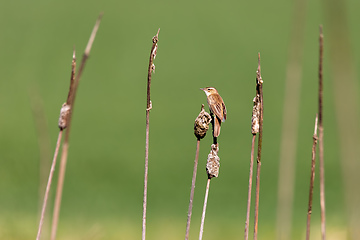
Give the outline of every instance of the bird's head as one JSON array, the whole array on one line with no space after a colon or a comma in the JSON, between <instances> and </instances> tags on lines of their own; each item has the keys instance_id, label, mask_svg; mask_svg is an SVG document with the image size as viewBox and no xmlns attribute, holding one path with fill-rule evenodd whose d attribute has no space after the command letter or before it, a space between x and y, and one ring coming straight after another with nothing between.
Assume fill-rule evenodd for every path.
<instances>
[{"instance_id":1,"label":"bird's head","mask_svg":"<svg viewBox=\"0 0 360 240\"><path fill-rule=\"evenodd\" d=\"M207 97L208 96L212 94L218 93L216 89L212 87L207 87L205 88L200 88L201 91L202 89L205 93Z\"/></svg>"}]
</instances>

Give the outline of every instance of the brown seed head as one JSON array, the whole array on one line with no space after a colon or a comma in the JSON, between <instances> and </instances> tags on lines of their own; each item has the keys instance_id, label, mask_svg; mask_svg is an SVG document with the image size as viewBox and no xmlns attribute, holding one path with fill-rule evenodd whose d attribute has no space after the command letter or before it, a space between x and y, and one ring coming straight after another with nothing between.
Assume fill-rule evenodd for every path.
<instances>
[{"instance_id":1,"label":"brown seed head","mask_svg":"<svg viewBox=\"0 0 360 240\"><path fill-rule=\"evenodd\" d=\"M60 114L59 118L58 125L60 129L61 130L65 129L67 126L68 119L70 112L71 106L66 103L65 102L62 106L61 111L60 109Z\"/></svg>"},{"instance_id":2,"label":"brown seed head","mask_svg":"<svg viewBox=\"0 0 360 240\"><path fill-rule=\"evenodd\" d=\"M202 104L201 111L198 116L195 120L194 129L194 133L198 140L199 140L205 137L206 133L209 128L209 125L211 121L211 117L209 113L207 113L204 109L204 104Z\"/></svg>"},{"instance_id":3,"label":"brown seed head","mask_svg":"<svg viewBox=\"0 0 360 240\"><path fill-rule=\"evenodd\" d=\"M219 149L218 144L212 144L211 147L212 148L208 156L207 161L206 168L208 176L209 177L207 178L218 177L219 174L220 160L219 156L217 154Z\"/></svg>"},{"instance_id":4,"label":"brown seed head","mask_svg":"<svg viewBox=\"0 0 360 240\"><path fill-rule=\"evenodd\" d=\"M257 95L256 96L253 100L254 103L252 115L252 125L251 130L252 128L252 134L257 134L259 132L259 128L260 106L260 97L261 96Z\"/></svg>"}]
</instances>

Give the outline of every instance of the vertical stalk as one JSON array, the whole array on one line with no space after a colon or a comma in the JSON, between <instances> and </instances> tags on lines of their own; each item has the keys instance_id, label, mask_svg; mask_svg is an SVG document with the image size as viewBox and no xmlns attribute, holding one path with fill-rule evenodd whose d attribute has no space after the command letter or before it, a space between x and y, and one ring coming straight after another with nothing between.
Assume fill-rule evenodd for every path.
<instances>
[{"instance_id":1,"label":"vertical stalk","mask_svg":"<svg viewBox=\"0 0 360 240\"><path fill-rule=\"evenodd\" d=\"M58 123L58 125L60 129L57 142L53 160L51 167L48 181L45 193L42 210L37 237L36 239L39 240L41 237L42 228L44 220L47 203L53 176L53 174L55 170L56 162L59 150L62 137L63 131L68 125L68 121L70 112L70 106L69 97L73 91L74 82L75 76L76 65L75 50L73 52L73 56L71 70L70 84L67 101L68 102L64 103L60 111L60 115Z\"/></svg>"},{"instance_id":2,"label":"vertical stalk","mask_svg":"<svg viewBox=\"0 0 360 240\"><path fill-rule=\"evenodd\" d=\"M257 164L256 181L256 187L255 204L255 208L254 225L254 240L257 240L258 226L258 220L259 202L259 198L260 180L260 175L261 165L261 161L258 161Z\"/></svg>"},{"instance_id":3,"label":"vertical stalk","mask_svg":"<svg viewBox=\"0 0 360 240\"><path fill-rule=\"evenodd\" d=\"M151 50L148 70L147 85L147 98L146 119L146 136L145 157L145 161L144 180L144 184L143 205L142 230L142 240L145 240L146 234L146 226L147 196L148 174L148 167L149 145L149 117L152 106L150 98L151 74L155 71L155 66L153 62L156 56L157 50L158 35L160 30L160 28L159 27L157 34L152 38L153 44Z\"/></svg>"},{"instance_id":4,"label":"vertical stalk","mask_svg":"<svg viewBox=\"0 0 360 240\"><path fill-rule=\"evenodd\" d=\"M258 145L257 162L256 183L255 208L254 227L254 240L257 240L258 224L259 201L260 181L261 159L262 142L263 124L263 94L262 85L263 81L261 76L260 57L260 53L258 53L258 64L257 75L256 80L257 78L257 84L256 88L257 94L259 97L260 104L259 125L259 132Z\"/></svg>"},{"instance_id":5,"label":"vertical stalk","mask_svg":"<svg viewBox=\"0 0 360 240\"><path fill-rule=\"evenodd\" d=\"M62 154L58 179L57 191L56 192L54 207L52 224L51 235L51 240L56 240L57 229L60 211L64 180L65 178L66 167L69 145L69 140L71 125L71 121L74 108L75 99L78 86L86 63L90 53L90 51L100 24L101 19L103 14L101 12L95 24L84 52L80 66L76 76L75 75L75 66L73 68L69 92L66 104L62 106L67 105L69 108L69 112L66 118L66 126L61 128L67 128L63 145L62 150ZM75 59L75 51L74 49L73 59Z\"/></svg>"},{"instance_id":6,"label":"vertical stalk","mask_svg":"<svg viewBox=\"0 0 360 240\"><path fill-rule=\"evenodd\" d=\"M322 71L323 65L323 37L322 26L320 26L319 47L320 51L319 52L319 111L319 148L319 157L320 179L320 196L321 218L321 228L322 240L326 240L326 231L325 200L325 178L324 159L323 136L323 119L322 115L323 109L323 69Z\"/></svg>"},{"instance_id":7,"label":"vertical stalk","mask_svg":"<svg viewBox=\"0 0 360 240\"><path fill-rule=\"evenodd\" d=\"M204 226L205 217L207 205L208 195L209 191L210 183L211 178L209 176L207 183L205 195L203 209L201 221L200 231L199 236L199 240L202 240L203 236Z\"/></svg>"},{"instance_id":8,"label":"vertical stalk","mask_svg":"<svg viewBox=\"0 0 360 240\"><path fill-rule=\"evenodd\" d=\"M143 202L143 207L142 226L142 240L145 240L146 238L146 222L147 202L147 195L148 175L148 166L149 146L149 116L150 110L149 107L146 111L146 138L145 157L145 162L144 179L144 183Z\"/></svg>"},{"instance_id":9,"label":"vertical stalk","mask_svg":"<svg viewBox=\"0 0 360 240\"><path fill-rule=\"evenodd\" d=\"M57 141L53 159L52 163L48 180L44 197L42 208L39 225L38 231L37 235L36 240L40 240L42 229L44 221L45 213L49 194L52 181L53 175L55 171L56 162L60 146L63 130L60 130Z\"/></svg>"},{"instance_id":10,"label":"vertical stalk","mask_svg":"<svg viewBox=\"0 0 360 240\"><path fill-rule=\"evenodd\" d=\"M212 144L211 146L211 150L208 156L207 160L206 169L208 177L207 185L206 190L202 215L200 230L199 236L199 240L202 240L203 233L204 227L205 216L207 204L209 190L210 184L210 180L214 177L218 177L219 173L220 163L220 159L218 155L218 153L219 149L218 144Z\"/></svg>"},{"instance_id":11,"label":"vertical stalk","mask_svg":"<svg viewBox=\"0 0 360 240\"><path fill-rule=\"evenodd\" d=\"M251 153L250 163L249 178L248 192L247 211L246 218L245 227L244 240L248 240L249 230L250 209L251 205L251 197L252 185L253 171L254 153L256 134L259 133L260 127L261 102L260 89L259 84L262 84L262 81L260 71L260 53L258 56L258 66L256 80L256 95L254 99L253 100L254 103L252 112L251 125L252 140ZM257 225L256 227L256 232L257 230Z\"/></svg>"},{"instance_id":12,"label":"vertical stalk","mask_svg":"<svg viewBox=\"0 0 360 240\"><path fill-rule=\"evenodd\" d=\"M192 180L192 184L190 196L190 200L189 204L187 221L186 230L185 240L188 240L189 238L190 225L191 219L193 202L195 185L196 180L197 170L198 161L200 144L200 139L197 139L196 151L196 155L195 157L193 175Z\"/></svg>"},{"instance_id":13,"label":"vertical stalk","mask_svg":"<svg viewBox=\"0 0 360 240\"><path fill-rule=\"evenodd\" d=\"M250 209L251 205L251 200L252 184L253 170L254 154L254 150L256 134L253 134L252 139L251 155L250 162L249 179L248 192L247 209L245 226L245 230L244 239L247 240L248 240L249 230Z\"/></svg>"},{"instance_id":14,"label":"vertical stalk","mask_svg":"<svg viewBox=\"0 0 360 240\"><path fill-rule=\"evenodd\" d=\"M315 127L313 137L312 157L311 166L310 188L309 193L309 200L308 205L307 220L306 239L307 240L311 239L310 238L310 225L312 209L313 191L314 182L315 176L315 168L316 150L316 146L318 138L317 135L318 120L318 116L316 114L315 123Z\"/></svg>"}]
</instances>

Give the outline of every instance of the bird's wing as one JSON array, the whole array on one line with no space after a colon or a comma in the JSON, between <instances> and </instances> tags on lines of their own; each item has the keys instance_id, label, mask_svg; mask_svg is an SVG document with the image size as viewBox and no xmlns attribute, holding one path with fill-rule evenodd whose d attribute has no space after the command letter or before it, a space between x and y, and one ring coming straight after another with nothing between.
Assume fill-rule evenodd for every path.
<instances>
[{"instance_id":1,"label":"bird's wing","mask_svg":"<svg viewBox=\"0 0 360 240\"><path fill-rule=\"evenodd\" d=\"M222 121L224 120L223 109L223 101L218 101L221 99L218 99L212 95L208 96L209 100L209 102L208 100L210 110Z\"/></svg>"},{"instance_id":2,"label":"bird's wing","mask_svg":"<svg viewBox=\"0 0 360 240\"><path fill-rule=\"evenodd\" d=\"M226 113L226 107L223 101L222 100L223 112L223 117L222 121L223 123L226 119L226 115L227 111Z\"/></svg>"}]
</instances>

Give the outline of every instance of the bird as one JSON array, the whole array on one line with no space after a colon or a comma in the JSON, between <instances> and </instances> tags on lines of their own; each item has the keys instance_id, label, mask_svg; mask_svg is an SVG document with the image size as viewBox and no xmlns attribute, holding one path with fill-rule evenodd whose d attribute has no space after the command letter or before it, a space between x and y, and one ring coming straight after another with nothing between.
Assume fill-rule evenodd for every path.
<instances>
[{"instance_id":1,"label":"bird","mask_svg":"<svg viewBox=\"0 0 360 240\"><path fill-rule=\"evenodd\" d=\"M209 108L211 112L214 116L213 133L213 137L216 138L220 135L221 122L225 122L226 118L226 107L224 102L222 98L214 87L207 87L205 88L200 88L200 90L204 91L207 97L207 101Z\"/></svg>"}]
</instances>

